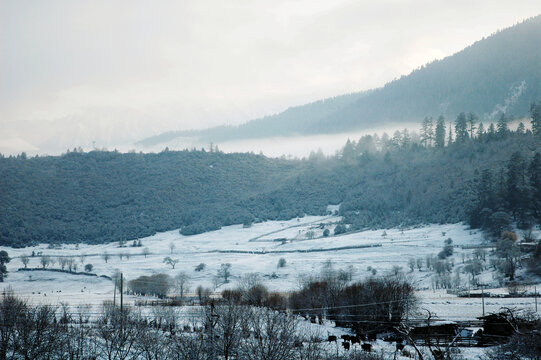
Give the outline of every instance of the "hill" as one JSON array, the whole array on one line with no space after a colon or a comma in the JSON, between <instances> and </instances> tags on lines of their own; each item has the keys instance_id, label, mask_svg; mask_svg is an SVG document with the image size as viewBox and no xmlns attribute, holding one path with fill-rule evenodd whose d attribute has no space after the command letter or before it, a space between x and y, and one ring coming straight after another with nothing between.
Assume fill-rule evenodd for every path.
<instances>
[{"instance_id":1,"label":"hill","mask_svg":"<svg viewBox=\"0 0 541 360\"><path fill-rule=\"evenodd\" d=\"M497 229L508 226L512 220L525 227L538 221L541 210L541 173L541 155L533 156L539 149L538 137L521 129L513 132L503 127L496 133L491 125L489 131L448 144L443 148L424 147L410 139L406 133L397 134L391 139L368 136L346 144L340 155L328 158L315 155L305 160L288 160L267 158L260 155L197 151L165 152L156 154L104 152L98 151L88 153L72 152L59 157L0 157L0 245L25 246L37 243L99 243L135 239L163 231L180 228L183 235L196 234L233 224L289 219L307 214L324 215L329 204L340 204L340 214L349 230L433 223L454 223L468 220L472 225L494 231L491 214L498 213Z\"/></svg>"},{"instance_id":2,"label":"hill","mask_svg":"<svg viewBox=\"0 0 541 360\"><path fill-rule=\"evenodd\" d=\"M473 111L486 121L497 119L501 113L521 117L527 114L530 104L541 97L541 47L537 46L541 32L541 15L487 37L451 56L430 63L378 89L367 92L350 94L291 108L281 113L254 120L238 126L224 126L204 130L171 132L142 140L139 144L145 146L161 144L178 137L196 137L204 143L241 139L299 135L324 134L344 132L394 123L417 122L426 116L443 115L453 119L460 111Z\"/></svg>"}]
</instances>

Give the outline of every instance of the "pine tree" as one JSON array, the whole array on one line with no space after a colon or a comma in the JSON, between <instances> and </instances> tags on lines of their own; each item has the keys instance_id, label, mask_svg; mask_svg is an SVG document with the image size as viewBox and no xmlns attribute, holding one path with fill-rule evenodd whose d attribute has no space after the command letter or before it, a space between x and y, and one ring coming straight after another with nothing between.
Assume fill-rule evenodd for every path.
<instances>
[{"instance_id":1,"label":"pine tree","mask_svg":"<svg viewBox=\"0 0 541 360\"><path fill-rule=\"evenodd\" d=\"M398 130L396 130L393 134L393 136L391 140L391 144L393 148L398 148L402 146L402 133Z\"/></svg>"},{"instance_id":2,"label":"pine tree","mask_svg":"<svg viewBox=\"0 0 541 360\"><path fill-rule=\"evenodd\" d=\"M449 129L448 135L448 139L447 141L449 147L453 142L452 126L450 124Z\"/></svg>"},{"instance_id":3,"label":"pine tree","mask_svg":"<svg viewBox=\"0 0 541 360\"><path fill-rule=\"evenodd\" d=\"M525 132L525 126L523 122L520 122L517 128L517 134L522 134L522 136Z\"/></svg>"},{"instance_id":4,"label":"pine tree","mask_svg":"<svg viewBox=\"0 0 541 360\"><path fill-rule=\"evenodd\" d=\"M436 128L435 133L435 147L438 148L443 148L445 145L445 124L444 117L440 115L437 120Z\"/></svg>"},{"instance_id":5,"label":"pine tree","mask_svg":"<svg viewBox=\"0 0 541 360\"><path fill-rule=\"evenodd\" d=\"M484 227L488 217L492 214L494 207L494 201L495 199L492 173L490 169L484 169L478 181L476 192L476 199L475 204L470 211L469 218L470 225L475 228Z\"/></svg>"},{"instance_id":6,"label":"pine tree","mask_svg":"<svg viewBox=\"0 0 541 360\"><path fill-rule=\"evenodd\" d=\"M412 141L411 137L407 128L405 128L402 132L402 138L401 147L404 148L409 148L411 145Z\"/></svg>"},{"instance_id":7,"label":"pine tree","mask_svg":"<svg viewBox=\"0 0 541 360\"><path fill-rule=\"evenodd\" d=\"M470 138L474 139L474 130L476 129L475 125L476 125L478 120L478 116L475 113L471 112L468 115L467 121L469 125L470 129Z\"/></svg>"},{"instance_id":8,"label":"pine tree","mask_svg":"<svg viewBox=\"0 0 541 360\"><path fill-rule=\"evenodd\" d=\"M506 187L506 203L515 220L520 219L520 220L524 219L525 213L528 208L528 203L529 195L526 177L526 162L522 154L518 151L512 154L507 166Z\"/></svg>"},{"instance_id":9,"label":"pine tree","mask_svg":"<svg viewBox=\"0 0 541 360\"><path fill-rule=\"evenodd\" d=\"M529 165L528 169L528 173L529 181L531 189L531 203L530 203L533 214L538 220L541 213L541 153L536 152L533 157Z\"/></svg>"},{"instance_id":10,"label":"pine tree","mask_svg":"<svg viewBox=\"0 0 541 360\"><path fill-rule=\"evenodd\" d=\"M507 137L508 131L508 120L505 114L503 112L499 119L497 125L497 133L498 137L502 139Z\"/></svg>"},{"instance_id":11,"label":"pine tree","mask_svg":"<svg viewBox=\"0 0 541 360\"><path fill-rule=\"evenodd\" d=\"M487 133L487 136L489 140L493 140L496 136L496 132L495 127L493 123L490 123Z\"/></svg>"},{"instance_id":12,"label":"pine tree","mask_svg":"<svg viewBox=\"0 0 541 360\"><path fill-rule=\"evenodd\" d=\"M464 112L461 112L457 117L455 121L455 128L456 142L459 143L466 141L468 138L467 121L466 116Z\"/></svg>"},{"instance_id":13,"label":"pine tree","mask_svg":"<svg viewBox=\"0 0 541 360\"><path fill-rule=\"evenodd\" d=\"M343 160L348 161L354 159L355 155L355 142L348 139L342 151L342 156Z\"/></svg>"},{"instance_id":14,"label":"pine tree","mask_svg":"<svg viewBox=\"0 0 541 360\"><path fill-rule=\"evenodd\" d=\"M540 100L539 104L533 103L530 108L531 121L532 131L535 136L541 136L541 102Z\"/></svg>"},{"instance_id":15,"label":"pine tree","mask_svg":"<svg viewBox=\"0 0 541 360\"><path fill-rule=\"evenodd\" d=\"M422 123L421 134L421 144L422 144L426 147L432 146L432 142L434 138L433 120L432 117L425 117Z\"/></svg>"},{"instance_id":16,"label":"pine tree","mask_svg":"<svg viewBox=\"0 0 541 360\"><path fill-rule=\"evenodd\" d=\"M484 137L485 133L485 131L483 123L481 122L478 127L477 131L477 135L476 133L478 139L482 139Z\"/></svg>"}]
</instances>

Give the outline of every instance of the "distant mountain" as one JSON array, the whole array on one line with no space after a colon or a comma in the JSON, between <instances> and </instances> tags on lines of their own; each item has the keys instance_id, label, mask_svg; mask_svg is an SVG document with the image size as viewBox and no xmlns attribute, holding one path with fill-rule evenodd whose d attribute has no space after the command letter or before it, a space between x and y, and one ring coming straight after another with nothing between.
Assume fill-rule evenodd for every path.
<instances>
[{"instance_id":1,"label":"distant mountain","mask_svg":"<svg viewBox=\"0 0 541 360\"><path fill-rule=\"evenodd\" d=\"M239 126L220 126L203 130L174 131L168 132L141 140L139 144L145 146L150 146L164 143L180 137L199 137L206 142L213 141L224 141L234 139L263 138L271 136L287 136L310 133L310 129L313 124L326 118L354 103L365 96L371 93L371 91L348 94L321 100L300 106L292 107L281 113L253 120Z\"/></svg>"},{"instance_id":2,"label":"distant mountain","mask_svg":"<svg viewBox=\"0 0 541 360\"><path fill-rule=\"evenodd\" d=\"M146 146L161 144L179 137L196 137L205 142L277 136L303 135L344 132L393 123L419 121L426 116L437 116L441 114L452 120L461 111L473 111L485 120L493 120L503 112L509 115L522 116L527 114L531 103L541 99L541 22L541 15L485 38L457 53L442 60L434 61L376 90L339 96L288 109L282 113L253 120L238 126L224 126L201 130L169 132L142 140L138 144Z\"/></svg>"}]
</instances>

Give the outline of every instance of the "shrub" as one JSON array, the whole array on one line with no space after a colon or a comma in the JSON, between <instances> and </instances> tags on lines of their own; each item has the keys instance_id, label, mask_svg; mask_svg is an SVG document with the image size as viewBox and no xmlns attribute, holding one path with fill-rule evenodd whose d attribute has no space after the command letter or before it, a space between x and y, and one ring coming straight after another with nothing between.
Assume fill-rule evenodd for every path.
<instances>
[{"instance_id":1,"label":"shrub","mask_svg":"<svg viewBox=\"0 0 541 360\"><path fill-rule=\"evenodd\" d=\"M347 230L347 229L343 224L339 224L335 227L334 232L334 234L337 235L345 233Z\"/></svg>"}]
</instances>

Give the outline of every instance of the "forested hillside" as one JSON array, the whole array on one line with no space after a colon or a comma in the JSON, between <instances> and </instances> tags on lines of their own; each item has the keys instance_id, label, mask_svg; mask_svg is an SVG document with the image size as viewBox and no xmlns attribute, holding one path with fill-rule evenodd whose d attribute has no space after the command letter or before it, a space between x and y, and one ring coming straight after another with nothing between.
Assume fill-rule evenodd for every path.
<instances>
[{"instance_id":1,"label":"forested hillside","mask_svg":"<svg viewBox=\"0 0 541 360\"><path fill-rule=\"evenodd\" d=\"M539 221L541 211L541 157L539 153L539 139L541 135L541 103L531 107L532 132L521 123L516 131L509 130L506 117L502 115L495 126L478 123L476 114L460 114L454 121L453 132L449 134L449 124L441 117L435 122L429 117L423 121L420 137L412 137L407 130L388 136L365 136L357 141L348 141L340 155L328 158L314 154L305 160L270 159L260 155L197 151L165 152L157 154L127 153L94 151L89 153L71 152L59 157L27 157L23 154L17 157L0 158L0 244L22 246L38 242L79 242L94 243L132 239L177 228L186 235L212 230L226 225L273 219L288 219L305 214L324 214L328 204L341 204L340 212L350 230L363 228L465 221L492 231L496 227L508 226L514 221L523 228Z\"/></svg>"},{"instance_id":2,"label":"forested hillside","mask_svg":"<svg viewBox=\"0 0 541 360\"><path fill-rule=\"evenodd\" d=\"M384 125L389 123L412 122L429 114L441 114L452 119L462 111L473 111L486 121L495 121L502 112L509 116L521 117L527 114L531 103L541 97L541 48L538 44L541 31L541 15L510 28L503 30L477 42L454 55L425 65L409 74L387 84L383 87L369 92L350 94L288 109L282 113L254 120L239 126L226 126L198 131L181 131L167 133L140 141L141 145L157 145L181 136L197 137L204 142L266 137L336 133Z\"/></svg>"},{"instance_id":3,"label":"forested hillside","mask_svg":"<svg viewBox=\"0 0 541 360\"><path fill-rule=\"evenodd\" d=\"M271 190L288 180L287 175L293 176L300 167L298 162L290 162L247 154L227 154L196 151L188 152L163 152L159 154L143 154L94 151L89 153L71 152L59 157L36 157L27 159L23 156L0 159L0 195L0 243L21 245L36 242L82 242L95 243L140 237L194 223L204 223L209 228L216 228L220 225L245 222L246 216L238 212L227 210L240 199Z\"/></svg>"}]
</instances>

